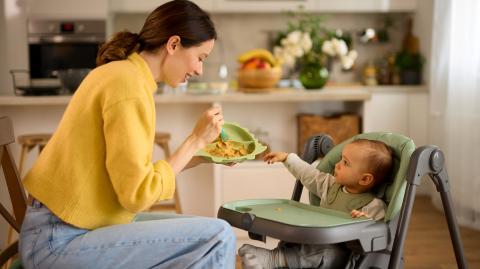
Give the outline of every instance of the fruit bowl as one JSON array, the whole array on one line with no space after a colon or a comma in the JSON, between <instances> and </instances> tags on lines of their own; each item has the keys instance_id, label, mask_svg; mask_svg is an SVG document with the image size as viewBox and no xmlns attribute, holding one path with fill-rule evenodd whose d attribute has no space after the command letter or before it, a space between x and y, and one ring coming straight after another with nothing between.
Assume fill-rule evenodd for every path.
<instances>
[{"instance_id":1,"label":"fruit bowl","mask_svg":"<svg viewBox=\"0 0 480 269\"><path fill-rule=\"evenodd\" d=\"M282 71L280 67L275 67L267 69L238 69L237 76L239 87L244 88L274 88L280 79L282 75Z\"/></svg>"}]
</instances>

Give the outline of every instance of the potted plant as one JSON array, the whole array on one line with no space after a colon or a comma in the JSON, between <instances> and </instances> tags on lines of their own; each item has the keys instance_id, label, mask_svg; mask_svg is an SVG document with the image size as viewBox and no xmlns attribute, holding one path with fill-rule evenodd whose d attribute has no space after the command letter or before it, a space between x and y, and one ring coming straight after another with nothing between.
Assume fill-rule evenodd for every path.
<instances>
[{"instance_id":1,"label":"potted plant","mask_svg":"<svg viewBox=\"0 0 480 269\"><path fill-rule=\"evenodd\" d=\"M279 34L274 49L274 55L280 62L288 68L293 68L299 65L299 79L305 89L319 89L323 87L328 80L329 74L327 66L330 64L332 59L339 59L342 65L342 69L347 70L351 69L357 57L357 52L351 49L351 40L335 32L329 31L322 27L323 17L304 13L290 13L296 20L288 23L288 30Z\"/></svg>"}]
</instances>

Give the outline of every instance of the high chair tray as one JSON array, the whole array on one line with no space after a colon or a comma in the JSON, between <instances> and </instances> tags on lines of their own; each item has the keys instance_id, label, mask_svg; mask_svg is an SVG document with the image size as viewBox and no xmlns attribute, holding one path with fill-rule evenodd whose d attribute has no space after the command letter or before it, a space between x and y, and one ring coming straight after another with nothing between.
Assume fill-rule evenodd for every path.
<instances>
[{"instance_id":1,"label":"high chair tray","mask_svg":"<svg viewBox=\"0 0 480 269\"><path fill-rule=\"evenodd\" d=\"M366 218L353 218L347 213L305 204L296 201L285 199L253 199L229 202L221 206L218 212L218 217L227 221L233 226L247 231L256 235L268 236L288 242L314 244L326 244L337 243L355 240L363 241L362 244L366 249L381 248L386 244L388 230L388 226L383 222L375 222L374 220ZM373 246L374 242L377 246Z\"/></svg>"}]
</instances>

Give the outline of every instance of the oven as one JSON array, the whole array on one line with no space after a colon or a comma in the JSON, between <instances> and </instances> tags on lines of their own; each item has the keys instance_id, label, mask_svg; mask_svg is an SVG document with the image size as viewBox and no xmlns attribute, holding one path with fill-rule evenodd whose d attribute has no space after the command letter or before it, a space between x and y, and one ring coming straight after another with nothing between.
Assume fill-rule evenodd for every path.
<instances>
[{"instance_id":1,"label":"oven","mask_svg":"<svg viewBox=\"0 0 480 269\"><path fill-rule=\"evenodd\" d=\"M105 21L101 20L29 20L28 25L29 72L32 80L55 81L58 83L57 74L58 70L94 68L96 57L99 47L105 40Z\"/></svg>"}]
</instances>

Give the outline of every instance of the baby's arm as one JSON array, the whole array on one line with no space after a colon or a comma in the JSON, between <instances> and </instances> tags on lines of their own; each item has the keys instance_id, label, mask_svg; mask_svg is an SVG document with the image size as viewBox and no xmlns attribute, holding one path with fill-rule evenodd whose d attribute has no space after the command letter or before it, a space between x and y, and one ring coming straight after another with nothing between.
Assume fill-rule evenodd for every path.
<instances>
[{"instance_id":1,"label":"baby's arm","mask_svg":"<svg viewBox=\"0 0 480 269\"><path fill-rule=\"evenodd\" d=\"M364 217L375 219L373 220L377 221L382 219L385 217L386 207L385 203L381 199L375 198L370 203L363 207L359 210L352 210L350 215L354 218L365 216Z\"/></svg>"},{"instance_id":2,"label":"baby's arm","mask_svg":"<svg viewBox=\"0 0 480 269\"><path fill-rule=\"evenodd\" d=\"M333 182L334 180L333 176L327 173L322 172L312 165L304 161L294 153L289 153L283 163L289 171L296 179L300 180L305 187L311 192L319 197L323 197L324 190L328 189L329 182Z\"/></svg>"},{"instance_id":3,"label":"baby's arm","mask_svg":"<svg viewBox=\"0 0 480 269\"><path fill-rule=\"evenodd\" d=\"M288 155L288 153L284 152L271 152L264 156L264 161L268 163L268 164L272 164L276 162L284 162L286 159Z\"/></svg>"}]
</instances>

